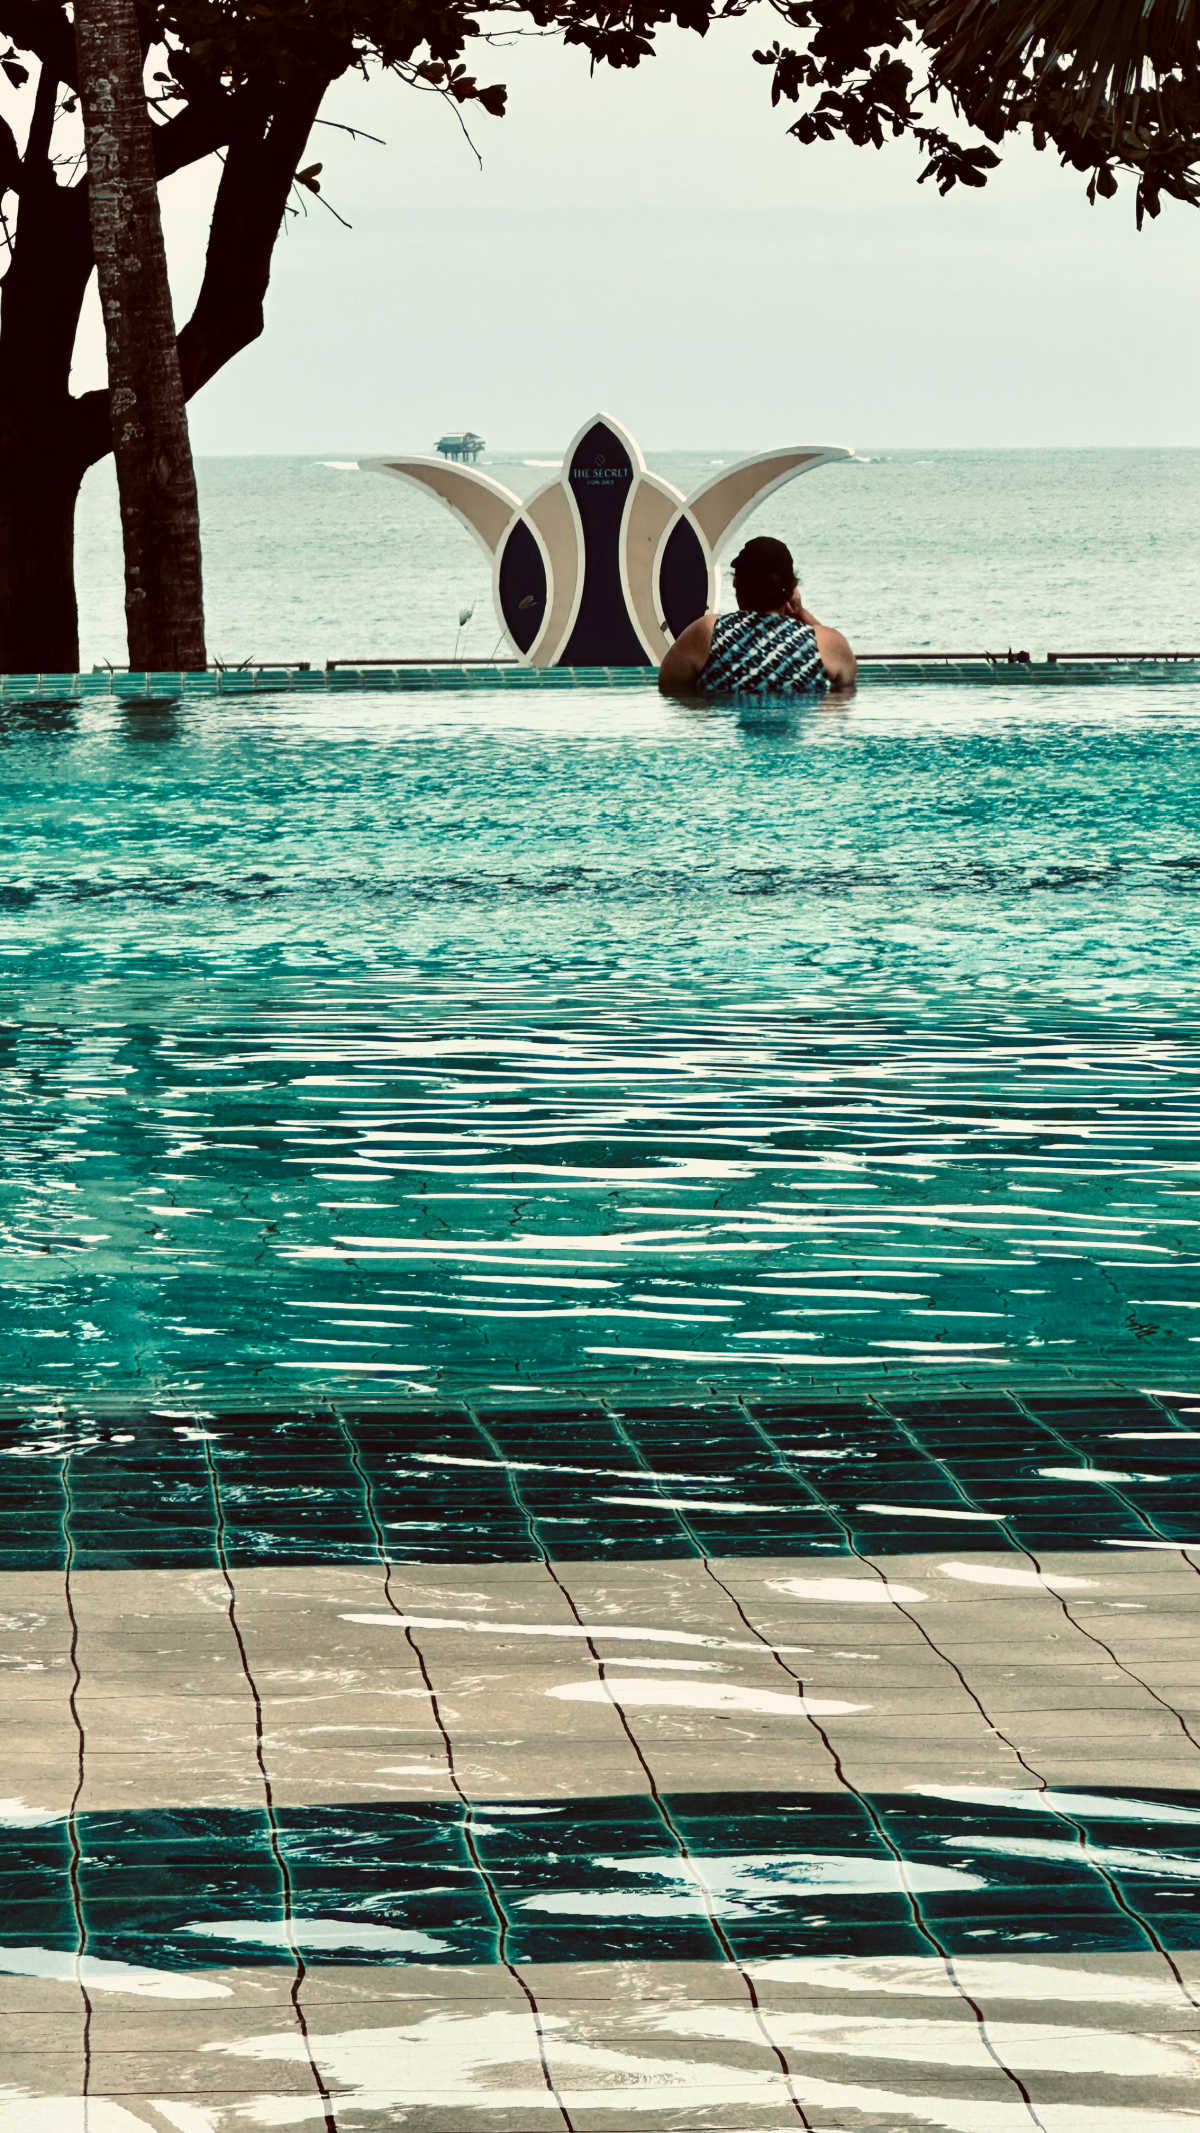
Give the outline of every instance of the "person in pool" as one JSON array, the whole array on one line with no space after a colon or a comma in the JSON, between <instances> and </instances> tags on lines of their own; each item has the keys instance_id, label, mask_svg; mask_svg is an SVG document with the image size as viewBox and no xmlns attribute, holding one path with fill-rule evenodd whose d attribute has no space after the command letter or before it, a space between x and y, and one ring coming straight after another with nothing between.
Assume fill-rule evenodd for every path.
<instances>
[{"instance_id":1,"label":"person in pool","mask_svg":"<svg viewBox=\"0 0 1200 2133\"><path fill-rule=\"evenodd\" d=\"M659 671L659 686L665 694L787 694L849 689L856 678L856 659L847 639L838 631L822 624L804 608L790 551L781 540L758 536L746 543L732 565L737 612L725 614L705 613L681 632L668 651Z\"/></svg>"}]
</instances>

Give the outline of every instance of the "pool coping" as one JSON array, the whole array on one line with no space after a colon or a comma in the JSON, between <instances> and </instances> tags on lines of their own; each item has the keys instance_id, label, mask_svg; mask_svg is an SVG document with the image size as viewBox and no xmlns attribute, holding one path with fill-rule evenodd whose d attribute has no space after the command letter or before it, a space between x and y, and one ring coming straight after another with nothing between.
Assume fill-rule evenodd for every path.
<instances>
[{"instance_id":1,"label":"pool coping","mask_svg":"<svg viewBox=\"0 0 1200 2133\"><path fill-rule=\"evenodd\" d=\"M319 666L300 661L213 667L199 672L130 672L109 666L83 673L0 674L0 702L58 705L83 701L169 701L266 694L329 694L343 691L405 693L591 688L646 691L654 686L654 670L648 667L531 667L516 661L338 660ZM1081 654L1050 652L1043 660L1015 654L865 654L859 660L859 681L886 687L925 684L1022 686L1200 683L1200 654L1173 653Z\"/></svg>"}]
</instances>

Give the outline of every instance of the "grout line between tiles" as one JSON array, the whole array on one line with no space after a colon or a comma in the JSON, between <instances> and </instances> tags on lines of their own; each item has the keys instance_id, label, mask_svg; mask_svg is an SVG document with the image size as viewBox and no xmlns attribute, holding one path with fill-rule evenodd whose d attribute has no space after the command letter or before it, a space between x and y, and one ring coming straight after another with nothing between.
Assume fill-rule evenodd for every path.
<instances>
[{"instance_id":1,"label":"grout line between tiles","mask_svg":"<svg viewBox=\"0 0 1200 2133\"><path fill-rule=\"evenodd\" d=\"M1047 2133L1026 2086L1017 2072L1009 2066L991 2039L983 2009L958 1978L953 1957L928 1921L910 1879L907 1860L891 1834L883 1811L849 1779L837 1748L816 1714L808 1708L804 1680L775 1645L755 1624L732 1589L721 1578L683 1510L675 1503L672 1508L709 1578L723 1592L747 1629L795 1686L805 1720L822 1743L840 1788L854 1800L893 1860L914 1927L941 1960L950 1984L974 2018L982 2045L999 2072L1017 2092L1030 2122ZM652 1479L656 1493L661 1495L661 1486L635 1440L629 1434L621 1417L613 1410L611 1420L623 1441ZM780 1465L784 1457L740 1401L738 1408ZM809 1494L817 1496L806 1476L798 1476Z\"/></svg>"},{"instance_id":2,"label":"grout line between tiles","mask_svg":"<svg viewBox=\"0 0 1200 2133\"><path fill-rule=\"evenodd\" d=\"M754 1981L736 1953L718 1917L711 1888L704 1877L701 1866L671 1814L643 1748L620 1701L613 1692L604 1661L570 1591L541 1540L535 1515L530 1511L512 1467L492 1433L476 1412L471 1414L476 1428L504 1473L513 1502L527 1526L531 1542L579 1628L601 1684L644 1775L654 1808L678 1857L691 1876L704 1907L710 1933L725 1962L740 1979L760 2035L778 2065L797 2121L809 2133L816 2133L797 2090L788 2058L770 2030Z\"/></svg>"},{"instance_id":3,"label":"grout line between tiles","mask_svg":"<svg viewBox=\"0 0 1200 2133\"><path fill-rule=\"evenodd\" d=\"M1193 1994L1172 1954L1152 1924L1128 1898L1119 1880L1105 1863L1096 1857L1087 1827L1060 1805L1048 1803L1047 1810L1074 1833L1087 1864L1102 1880L1112 1900L1144 1936L1151 1947L1165 1963L1185 2001L1193 2008L1200 2008L1200 2000ZM884 1416L903 1432L907 1439L937 1465L951 1484L964 1506L978 1509L977 1501L942 1460L915 1437L907 1425L880 1400L872 1402ZM954 1661L944 1655L995 1732L1011 1746L1023 1766L1035 1779L1038 1789L1046 1794L1051 1790L1047 1780L1007 1738L987 1715L981 1702ZM1008 1542L1033 1565L1039 1577L1043 1576L1037 1557L1021 1543L1005 1522L1002 1529ZM1080 1627L1059 1593L1054 1591L1052 1583L1046 1583L1046 1589L1051 1598L1057 1602L1075 1627ZM869 1558L860 1555L860 1559L869 1563L886 1584L886 1572L880 1570ZM932 1642L921 1623L915 1623L927 1642ZM1131 1678L1140 1682L1141 1678L1122 1668ZM1093 1637L1107 1651L1111 1650L1103 1641ZM1117 1666L1121 1668L1121 1662L1110 1652ZM860 1553L851 1541L855 1554ZM1085 1630L1084 1635L1091 1637L1092 1633ZM901 1606L900 1612L908 1612Z\"/></svg>"},{"instance_id":4,"label":"grout line between tiles","mask_svg":"<svg viewBox=\"0 0 1200 2133\"><path fill-rule=\"evenodd\" d=\"M1176 1722L1192 1748L1200 1752L1200 1740L1193 1734L1185 1716L1134 1669L1124 1661L1106 1640L1079 1620L1062 1594L1054 1590L1053 1579L1046 1574L1036 1553L1020 1536L1009 1519L1005 1518L997 1522L1013 1548L1029 1562L1052 1595L1067 1621L1085 1638L1104 1652L1125 1677L1134 1682ZM975 1500L963 1486L946 1462L922 1444L900 1417L891 1412L882 1400L872 1398L871 1405L903 1433L909 1442L939 1469L964 1504L976 1508Z\"/></svg>"},{"instance_id":5,"label":"grout line between tiles","mask_svg":"<svg viewBox=\"0 0 1200 2133\"><path fill-rule=\"evenodd\" d=\"M301 1994L307 1967L294 1935L292 1877L281 1844L272 1787L265 1756L262 1699L251 1667L237 1612L237 1594L228 1559L224 1508L211 1438L206 1434L202 1445L214 1510L214 1543L219 1570L226 1589L228 1619L254 1709L255 1755L262 1782L269 1848L280 1880L281 1918L294 1966L290 1998L301 2040L323 2117L324 2133L339 2133L332 2099L314 2055Z\"/></svg>"},{"instance_id":6,"label":"grout line between tiles","mask_svg":"<svg viewBox=\"0 0 1200 2133\"><path fill-rule=\"evenodd\" d=\"M91 2084L93 2006L83 1972L89 1944L89 1931L83 1904L81 1878L82 1851L78 1828L78 1814L86 1779L86 1733L77 1702L82 1680L79 1662L79 1627L72 1582L75 1553L72 1519L71 1461L75 1453L69 1449L60 1461L60 1479L63 1499L62 1524L64 1547L64 1597L71 1633L69 1655L73 1676L68 1701L77 1743L76 1781L68 1811L69 1881L76 1935L75 1976L80 1993L82 2012L82 2069L80 2094L84 2100L85 2117Z\"/></svg>"},{"instance_id":7,"label":"grout line between tiles","mask_svg":"<svg viewBox=\"0 0 1200 2133\"><path fill-rule=\"evenodd\" d=\"M476 1807L458 1777L454 1748L424 1652L402 1610L397 1606L391 1587L392 1564L387 1552L385 1533L377 1511L374 1489L362 1461L361 1450L344 1415L335 1410L335 1419L362 1488L364 1508L383 1575L383 1594L386 1605L399 1621L418 1666L434 1720L440 1736L449 1779L461 1808L460 1829L465 1847L495 1921L497 1933L497 1958L525 1998L533 2024L539 2061L546 2089L559 2113L567 2133L575 2133L574 2123L550 2066L543 2015L535 1993L507 1951L511 1924L496 1884L479 1851L474 1824Z\"/></svg>"},{"instance_id":8,"label":"grout line between tiles","mask_svg":"<svg viewBox=\"0 0 1200 2133\"><path fill-rule=\"evenodd\" d=\"M1189 1568L1195 1575L1200 1576L1200 1567L1188 1552L1188 1544L1179 1542L1172 1536L1164 1533L1154 1517L1127 1495L1120 1486L1110 1481L1103 1481L1096 1484L1136 1519L1145 1531L1178 1551ZM1079 1460L1084 1469L1095 1469L1094 1454L1083 1451L1063 1435L1044 1417L1032 1412L1024 1398L1014 1392L1009 1396L1026 1420Z\"/></svg>"}]
</instances>

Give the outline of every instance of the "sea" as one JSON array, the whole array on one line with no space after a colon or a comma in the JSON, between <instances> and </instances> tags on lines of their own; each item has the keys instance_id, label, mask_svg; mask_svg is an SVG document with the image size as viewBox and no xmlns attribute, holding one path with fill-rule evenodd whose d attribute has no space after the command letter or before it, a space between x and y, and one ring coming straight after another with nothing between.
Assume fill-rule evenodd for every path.
<instances>
[{"instance_id":1,"label":"sea","mask_svg":"<svg viewBox=\"0 0 1200 2133\"><path fill-rule=\"evenodd\" d=\"M808 604L865 651L1200 649L1200 450L887 451L864 448L853 460L821 467L770 497L739 533L773 532L791 544ZM359 470L349 451L325 456L210 458L198 461L210 656L224 661L487 657L504 649L493 609L487 560L451 514L401 481ZM89 475L81 501L77 546L83 665L126 658L119 528L111 464ZM553 478L559 464L551 447L484 454L479 469L524 498ZM688 494L745 453L735 447L651 456L648 465ZM421 441L397 440L398 452L428 449Z\"/></svg>"}]
</instances>

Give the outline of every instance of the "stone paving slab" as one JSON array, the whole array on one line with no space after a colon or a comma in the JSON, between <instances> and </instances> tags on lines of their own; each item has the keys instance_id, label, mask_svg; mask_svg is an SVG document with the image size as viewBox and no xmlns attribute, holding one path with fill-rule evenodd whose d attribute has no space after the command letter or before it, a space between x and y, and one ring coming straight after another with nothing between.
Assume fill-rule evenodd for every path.
<instances>
[{"instance_id":1,"label":"stone paving slab","mask_svg":"<svg viewBox=\"0 0 1200 2133\"><path fill-rule=\"evenodd\" d=\"M222 1802L261 1794L258 1736L282 1798L292 1803L446 1792L446 1733L474 1788L612 1793L645 1786L638 1746L675 1786L738 1790L829 1786L835 1754L868 1792L913 1782L923 1763L961 1781L1027 1781L1086 1782L1192 1785L1200 1768L1200 1668L1187 1641L1200 1584L1186 1560L1114 1551L1056 1556L1035 1588L1005 1582L1006 1561L972 1561L969 1581L939 1557L888 1557L885 1579L864 1565L834 1575L820 1558L729 1559L660 1565L525 1567L520 1580L480 1565L390 1573L337 1566L241 1569L234 1596L215 1573L77 1572L71 1580L72 1633L60 1580L38 1571L0 1574L0 1618L21 1625L5 1645L14 1724L0 1749L3 1793L55 1813L75 1788L82 1727L86 1768L77 1806Z\"/></svg>"},{"instance_id":2,"label":"stone paving slab","mask_svg":"<svg viewBox=\"0 0 1200 2133\"><path fill-rule=\"evenodd\" d=\"M1059 2132L1088 2117L1106 2133L1178 2132L1196 2120L1197 2018L1163 1971L1146 1959L980 1958L965 1961L952 1975L938 1960L775 1963L753 1972L759 2007L720 1964L531 1968L523 1981L537 2008L503 1969L409 1974L397 1990L393 1972L323 1970L303 1981L301 2026L291 1995L291 1971L195 1973L196 1989L214 1996L188 2001L93 1991L86 2056L91 2112L110 2104L138 2128L322 2124L323 2086L338 2127L367 2129L385 2122L449 2133L449 2129L565 2123L616 2133L620 2124L765 2133L788 2124L962 2127L969 2133L1040 2123ZM5 2007L12 2047L3 2110L19 2097L57 2113L79 2078L83 2057L79 1989L72 1981L22 1980L22 2010Z\"/></svg>"}]
</instances>

